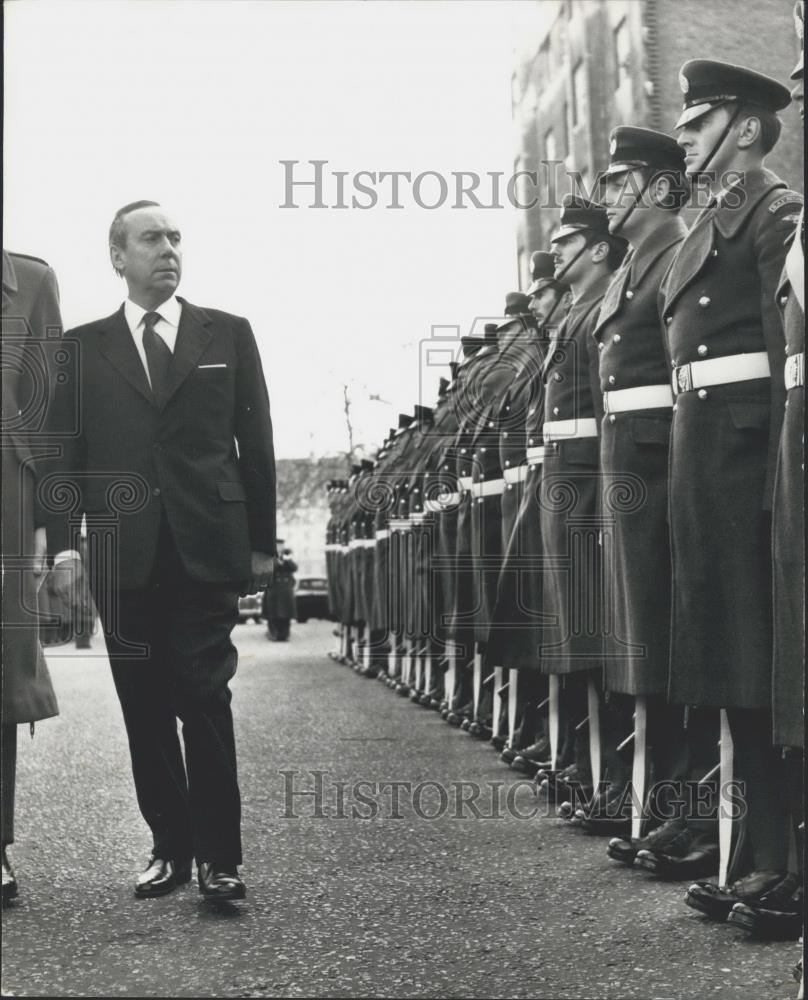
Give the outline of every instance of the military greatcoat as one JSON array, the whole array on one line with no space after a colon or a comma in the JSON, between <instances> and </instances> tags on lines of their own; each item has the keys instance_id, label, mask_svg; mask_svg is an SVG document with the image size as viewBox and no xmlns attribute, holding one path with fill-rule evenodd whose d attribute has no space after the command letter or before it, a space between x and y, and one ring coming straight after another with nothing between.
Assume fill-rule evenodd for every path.
<instances>
[{"instance_id":1,"label":"military greatcoat","mask_svg":"<svg viewBox=\"0 0 808 1000\"><path fill-rule=\"evenodd\" d=\"M672 643L669 694L672 701L701 706L749 708L770 708L772 675L771 518L773 483L785 394L782 372L785 342L775 296L786 253L784 238L793 228L801 198L768 170L751 171L714 206L700 215L680 247L662 287L662 313L678 396L674 408L670 456L669 503L673 575ZM772 375L691 389L690 362L765 351Z\"/></svg>"},{"instance_id":2,"label":"military greatcoat","mask_svg":"<svg viewBox=\"0 0 808 1000\"><path fill-rule=\"evenodd\" d=\"M609 625L605 635L605 681L607 689L633 695L658 694L666 692L669 661L670 623L670 552L667 513L667 474L672 402L666 407L640 409L606 414L601 426L600 452L601 472L602 553L605 560L605 583ZM599 354L599 378L601 393L658 385L670 397L669 368L658 309L658 295L661 282L687 231L679 216L670 215L627 257L603 298L594 334Z\"/></svg>"},{"instance_id":3,"label":"military greatcoat","mask_svg":"<svg viewBox=\"0 0 808 1000\"><path fill-rule=\"evenodd\" d=\"M773 523L774 617L773 708L774 743L786 746L802 746L804 741L803 718L803 701L805 653L804 461L804 373L803 382L788 389L778 457L774 497ZM786 370L795 371L804 366L805 329L803 224L801 219L790 248L777 293L785 334Z\"/></svg>"},{"instance_id":4,"label":"military greatcoat","mask_svg":"<svg viewBox=\"0 0 808 1000\"><path fill-rule=\"evenodd\" d=\"M544 611L552 623L543 628L539 668L548 674L564 674L601 667L603 660L603 596L598 513L599 473L599 448L597 435L547 443L539 498L543 564L548 568L544 576ZM592 335L600 304L612 276L607 273L575 301L560 329L557 341L551 342L544 371L545 387L545 440L549 421L600 422L602 407L597 378L597 360Z\"/></svg>"}]
</instances>

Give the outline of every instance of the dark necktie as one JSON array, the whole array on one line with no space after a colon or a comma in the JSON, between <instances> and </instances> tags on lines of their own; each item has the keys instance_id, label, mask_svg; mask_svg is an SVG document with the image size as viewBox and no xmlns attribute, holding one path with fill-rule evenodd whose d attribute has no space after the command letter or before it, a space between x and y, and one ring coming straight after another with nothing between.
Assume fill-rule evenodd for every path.
<instances>
[{"instance_id":1,"label":"dark necktie","mask_svg":"<svg viewBox=\"0 0 808 1000\"><path fill-rule=\"evenodd\" d=\"M153 397L158 405L163 403L167 384L169 367L172 355L171 351L165 342L155 330L155 324L161 318L158 312L147 312L144 317L143 324L143 343L146 356Z\"/></svg>"}]
</instances>

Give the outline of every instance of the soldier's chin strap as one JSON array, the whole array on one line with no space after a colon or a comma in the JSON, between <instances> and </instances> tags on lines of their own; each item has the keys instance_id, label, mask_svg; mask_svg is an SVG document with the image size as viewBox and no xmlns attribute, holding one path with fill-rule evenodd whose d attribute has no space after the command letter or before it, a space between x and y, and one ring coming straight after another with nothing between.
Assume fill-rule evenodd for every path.
<instances>
[{"instance_id":1,"label":"soldier's chin strap","mask_svg":"<svg viewBox=\"0 0 808 1000\"><path fill-rule=\"evenodd\" d=\"M554 274L553 279L560 283L564 276L583 254L585 250L591 245L585 242L584 244L571 260L564 266L559 274ZM591 229L583 228L575 234L582 234L586 232L591 232Z\"/></svg>"},{"instance_id":2,"label":"soldier's chin strap","mask_svg":"<svg viewBox=\"0 0 808 1000\"><path fill-rule=\"evenodd\" d=\"M704 174L712 161L715 157L727 138L740 113L741 108L740 104L736 104L735 109L708 156L693 172L694 176Z\"/></svg>"},{"instance_id":3,"label":"soldier's chin strap","mask_svg":"<svg viewBox=\"0 0 808 1000\"><path fill-rule=\"evenodd\" d=\"M561 302L566 292L562 291L559 286L559 293L552 308L544 321L543 326L549 325L550 321Z\"/></svg>"},{"instance_id":4,"label":"soldier's chin strap","mask_svg":"<svg viewBox=\"0 0 808 1000\"><path fill-rule=\"evenodd\" d=\"M649 175L638 192L634 196L634 200L622 218L617 223L614 229L610 231L612 235L617 235L630 217L633 212L639 205L653 178L653 168L649 168ZM629 171L629 176L633 171Z\"/></svg>"}]
</instances>

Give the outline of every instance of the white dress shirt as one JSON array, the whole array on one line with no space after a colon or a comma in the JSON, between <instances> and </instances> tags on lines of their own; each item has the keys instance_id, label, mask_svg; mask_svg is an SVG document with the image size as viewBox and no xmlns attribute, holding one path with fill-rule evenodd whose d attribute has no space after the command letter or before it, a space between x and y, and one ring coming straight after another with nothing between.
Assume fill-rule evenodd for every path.
<instances>
[{"instance_id":1,"label":"white dress shirt","mask_svg":"<svg viewBox=\"0 0 808 1000\"><path fill-rule=\"evenodd\" d=\"M146 374L147 379L151 388L145 349L143 343L144 319L147 312L157 312L161 318L156 322L154 330L162 338L173 354L182 310L182 305L174 294L168 300L151 310L146 310L128 298L124 304L124 314Z\"/></svg>"}]
</instances>

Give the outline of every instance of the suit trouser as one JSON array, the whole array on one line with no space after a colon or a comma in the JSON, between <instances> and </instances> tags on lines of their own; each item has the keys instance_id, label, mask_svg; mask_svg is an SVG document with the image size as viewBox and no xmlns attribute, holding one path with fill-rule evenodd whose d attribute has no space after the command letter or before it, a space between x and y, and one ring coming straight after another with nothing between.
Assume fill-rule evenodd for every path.
<instances>
[{"instance_id":1,"label":"suit trouser","mask_svg":"<svg viewBox=\"0 0 808 1000\"><path fill-rule=\"evenodd\" d=\"M235 673L238 654L229 637L238 619L238 585L201 583L188 577L164 520L156 562L148 586L134 591L94 586L96 603L103 622L110 662L128 736L136 794L142 814L153 832L155 856L232 864L241 864L240 805L229 681ZM182 721L186 766L183 761L177 729L177 717Z\"/></svg>"}]
</instances>

